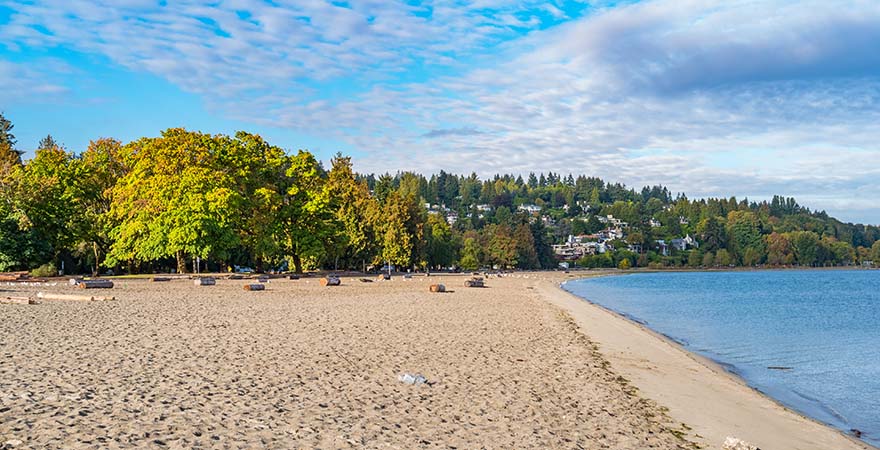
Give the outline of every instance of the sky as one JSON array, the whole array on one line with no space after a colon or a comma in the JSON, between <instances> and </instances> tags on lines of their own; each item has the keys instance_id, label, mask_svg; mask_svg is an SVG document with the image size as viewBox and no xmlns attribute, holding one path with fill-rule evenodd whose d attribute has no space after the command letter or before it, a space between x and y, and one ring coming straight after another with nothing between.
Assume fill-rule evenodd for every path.
<instances>
[{"instance_id":1,"label":"sky","mask_svg":"<svg viewBox=\"0 0 880 450\"><path fill-rule=\"evenodd\" d=\"M72 151L81 152L93 138L113 137L126 142L173 126L229 135L240 129L260 134L272 143L288 149L309 149L326 162L338 150L353 157L357 171L379 173L412 170L427 174L439 171L480 174L546 172L595 176L634 187L661 184L694 198L715 196L766 200L776 194L796 197L801 204L851 222L880 223L880 2L869 0L722 0L586 1L480 0L339 0L178 0L0 0L0 111L14 123L20 149L30 152L47 133Z\"/></svg>"}]
</instances>

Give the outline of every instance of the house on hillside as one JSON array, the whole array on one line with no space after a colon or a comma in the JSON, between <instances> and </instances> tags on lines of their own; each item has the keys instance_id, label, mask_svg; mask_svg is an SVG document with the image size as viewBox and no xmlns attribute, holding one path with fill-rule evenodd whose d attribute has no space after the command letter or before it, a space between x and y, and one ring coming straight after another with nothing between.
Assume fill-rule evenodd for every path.
<instances>
[{"instance_id":1,"label":"house on hillside","mask_svg":"<svg viewBox=\"0 0 880 450\"><path fill-rule=\"evenodd\" d=\"M533 204L523 204L518 207L518 210L523 211L529 214L537 214L541 212L541 207L538 206Z\"/></svg>"},{"instance_id":2,"label":"house on hillside","mask_svg":"<svg viewBox=\"0 0 880 450\"><path fill-rule=\"evenodd\" d=\"M699 243L693 238L689 234L682 238L672 239L670 243L672 248L678 251L685 251L691 248L699 248Z\"/></svg>"},{"instance_id":3,"label":"house on hillside","mask_svg":"<svg viewBox=\"0 0 880 450\"><path fill-rule=\"evenodd\" d=\"M656 219L652 217L648 222L649 226L653 228L658 228L662 226L661 222Z\"/></svg>"}]
</instances>

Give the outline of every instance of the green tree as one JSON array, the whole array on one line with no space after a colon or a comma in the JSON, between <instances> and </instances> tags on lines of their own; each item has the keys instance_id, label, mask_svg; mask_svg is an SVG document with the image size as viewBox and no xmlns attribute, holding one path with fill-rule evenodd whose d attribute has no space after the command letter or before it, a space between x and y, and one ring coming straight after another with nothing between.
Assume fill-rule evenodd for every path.
<instances>
[{"instance_id":1,"label":"green tree","mask_svg":"<svg viewBox=\"0 0 880 450\"><path fill-rule=\"evenodd\" d=\"M820 248L820 241L819 237L816 233L809 231L796 231L789 234L789 239L791 243L796 262L801 265L812 266L819 264Z\"/></svg>"},{"instance_id":2,"label":"green tree","mask_svg":"<svg viewBox=\"0 0 880 450\"><path fill-rule=\"evenodd\" d=\"M698 267L701 265L702 259L698 250L692 250L688 252L688 265L691 267Z\"/></svg>"},{"instance_id":3,"label":"green tree","mask_svg":"<svg viewBox=\"0 0 880 450\"><path fill-rule=\"evenodd\" d=\"M528 224L522 223L515 228L514 237L516 243L517 253L517 267L521 269L535 269L540 268L540 264L537 251L535 245L534 237Z\"/></svg>"},{"instance_id":4,"label":"green tree","mask_svg":"<svg viewBox=\"0 0 880 450\"><path fill-rule=\"evenodd\" d=\"M432 268L445 267L451 266L455 258L455 252L452 232L448 224L442 216L436 214L428 216L426 235L428 240L427 247L427 258L428 266Z\"/></svg>"},{"instance_id":5,"label":"green tree","mask_svg":"<svg viewBox=\"0 0 880 450\"><path fill-rule=\"evenodd\" d=\"M465 237L461 257L459 264L464 270L477 270L480 266L480 246L475 237Z\"/></svg>"},{"instance_id":6,"label":"green tree","mask_svg":"<svg viewBox=\"0 0 880 450\"><path fill-rule=\"evenodd\" d=\"M876 241L875 241L871 247L870 256L874 263L876 265L880 266L880 240Z\"/></svg>"},{"instance_id":7,"label":"green tree","mask_svg":"<svg viewBox=\"0 0 880 450\"><path fill-rule=\"evenodd\" d=\"M715 264L715 259L713 253L709 252L705 252L703 256L702 261L702 265L705 267L713 267Z\"/></svg>"},{"instance_id":8,"label":"green tree","mask_svg":"<svg viewBox=\"0 0 880 450\"><path fill-rule=\"evenodd\" d=\"M728 214L726 230L730 240L730 247L736 260L746 265L753 265L759 263L766 252L763 238L761 232L761 224L756 214L750 211L732 211ZM747 262L745 256L749 257Z\"/></svg>"},{"instance_id":9,"label":"green tree","mask_svg":"<svg viewBox=\"0 0 880 450\"><path fill-rule=\"evenodd\" d=\"M717 251L715 257L715 263L720 266L728 266L732 264L732 259L728 251L722 248Z\"/></svg>"},{"instance_id":10,"label":"green tree","mask_svg":"<svg viewBox=\"0 0 880 450\"><path fill-rule=\"evenodd\" d=\"M228 137L210 135L178 129L168 129L158 138L143 138L126 146L123 151L125 164L130 170L114 185L110 217L117 225L110 234L114 241L107 258L108 265L129 261L149 261L169 257L175 257L179 273L186 270L185 255L191 255L206 258L212 254L221 256L239 241L234 224L243 200L223 157L231 144Z\"/></svg>"},{"instance_id":11,"label":"green tree","mask_svg":"<svg viewBox=\"0 0 880 450\"><path fill-rule=\"evenodd\" d=\"M723 225L716 216L710 216L700 221L696 228L696 232L699 237L699 241L703 250L710 252L714 252L722 248L726 248L727 242L727 235Z\"/></svg>"},{"instance_id":12,"label":"green tree","mask_svg":"<svg viewBox=\"0 0 880 450\"><path fill-rule=\"evenodd\" d=\"M379 206L376 200L370 196L369 189L365 181L358 181L353 171L350 158L337 154L331 161L332 167L329 174L328 182L331 198L331 208L335 213L336 221L339 226L338 232L342 235L342 248L337 251L335 256L342 259L348 267L359 264L364 265L375 258L377 250L376 240L376 229L379 216Z\"/></svg>"}]
</instances>

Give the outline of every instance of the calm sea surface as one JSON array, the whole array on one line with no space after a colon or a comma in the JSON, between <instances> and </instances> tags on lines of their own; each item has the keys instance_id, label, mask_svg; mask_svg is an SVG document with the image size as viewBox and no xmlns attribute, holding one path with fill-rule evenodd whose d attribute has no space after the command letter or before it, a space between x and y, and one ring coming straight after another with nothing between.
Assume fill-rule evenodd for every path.
<instances>
[{"instance_id":1,"label":"calm sea surface","mask_svg":"<svg viewBox=\"0 0 880 450\"><path fill-rule=\"evenodd\" d=\"M679 342L689 350L713 359L745 379L747 383L796 410L844 430L857 429L863 432L862 439L880 446L880 271L834 271L783 271L637 274L572 281L563 285L568 291L629 317ZM791 370L775 370L767 367L785 367Z\"/></svg>"}]
</instances>

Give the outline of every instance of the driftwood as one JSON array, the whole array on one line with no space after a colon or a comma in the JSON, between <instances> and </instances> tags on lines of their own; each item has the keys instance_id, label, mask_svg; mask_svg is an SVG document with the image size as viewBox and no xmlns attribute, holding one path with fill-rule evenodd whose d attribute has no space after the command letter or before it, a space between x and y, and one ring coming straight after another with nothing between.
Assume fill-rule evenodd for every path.
<instances>
[{"instance_id":1,"label":"driftwood","mask_svg":"<svg viewBox=\"0 0 880 450\"><path fill-rule=\"evenodd\" d=\"M391 280L391 275L387 273L383 273L376 277L380 280Z\"/></svg>"},{"instance_id":2,"label":"driftwood","mask_svg":"<svg viewBox=\"0 0 880 450\"><path fill-rule=\"evenodd\" d=\"M8 296L6 297L0 297L0 304L37 304L38 302L34 299L27 297Z\"/></svg>"},{"instance_id":3,"label":"driftwood","mask_svg":"<svg viewBox=\"0 0 880 450\"><path fill-rule=\"evenodd\" d=\"M327 276L329 277L321 278L319 282L320 282L321 286L338 286L342 283L339 277L331 276Z\"/></svg>"},{"instance_id":4,"label":"driftwood","mask_svg":"<svg viewBox=\"0 0 880 450\"><path fill-rule=\"evenodd\" d=\"M412 279L412 274L410 273L406 273L408 274L404 274L404 279Z\"/></svg>"},{"instance_id":5,"label":"driftwood","mask_svg":"<svg viewBox=\"0 0 880 450\"><path fill-rule=\"evenodd\" d=\"M0 273L0 281L6 281L4 282L14 281L12 282L19 281L25 281L29 279L29 273L26 271L19 271L17 272L8 272Z\"/></svg>"},{"instance_id":6,"label":"driftwood","mask_svg":"<svg viewBox=\"0 0 880 450\"><path fill-rule=\"evenodd\" d=\"M215 278L211 277L202 277L194 279L194 285L197 286L211 286L216 285L216 281Z\"/></svg>"},{"instance_id":7,"label":"driftwood","mask_svg":"<svg viewBox=\"0 0 880 450\"><path fill-rule=\"evenodd\" d=\"M430 292L441 293L447 292L446 291L445 285L441 284L433 284L431 285L430 286Z\"/></svg>"},{"instance_id":8,"label":"driftwood","mask_svg":"<svg viewBox=\"0 0 880 450\"><path fill-rule=\"evenodd\" d=\"M76 284L76 286L82 289L105 289L114 288L114 283L110 280L106 280L97 279L93 280L83 280Z\"/></svg>"},{"instance_id":9,"label":"driftwood","mask_svg":"<svg viewBox=\"0 0 880 450\"><path fill-rule=\"evenodd\" d=\"M152 282L166 282L171 281L171 278L169 277L154 277L149 280Z\"/></svg>"},{"instance_id":10,"label":"driftwood","mask_svg":"<svg viewBox=\"0 0 880 450\"><path fill-rule=\"evenodd\" d=\"M69 285L72 286L76 286L81 282L84 280L81 278L70 278L68 282Z\"/></svg>"},{"instance_id":11,"label":"driftwood","mask_svg":"<svg viewBox=\"0 0 880 450\"><path fill-rule=\"evenodd\" d=\"M247 291L260 291L265 290L265 285L263 284L248 284L244 285L244 290Z\"/></svg>"},{"instance_id":12,"label":"driftwood","mask_svg":"<svg viewBox=\"0 0 880 450\"><path fill-rule=\"evenodd\" d=\"M365 283L372 283L374 280L367 278L360 278L359 281Z\"/></svg>"},{"instance_id":13,"label":"driftwood","mask_svg":"<svg viewBox=\"0 0 880 450\"><path fill-rule=\"evenodd\" d=\"M299 280L300 276L296 275L289 275L288 279L289 278L291 280Z\"/></svg>"},{"instance_id":14,"label":"driftwood","mask_svg":"<svg viewBox=\"0 0 880 450\"><path fill-rule=\"evenodd\" d=\"M77 295L48 293L38 292L37 297L44 300L53 300L76 301L113 301L117 298L110 296L99 296Z\"/></svg>"},{"instance_id":15,"label":"driftwood","mask_svg":"<svg viewBox=\"0 0 880 450\"><path fill-rule=\"evenodd\" d=\"M475 277L465 281L465 287L481 287L479 288L485 287L484 281L483 278L477 277Z\"/></svg>"},{"instance_id":16,"label":"driftwood","mask_svg":"<svg viewBox=\"0 0 880 450\"><path fill-rule=\"evenodd\" d=\"M239 280L244 278L244 276L235 274L227 276L227 279L232 280Z\"/></svg>"},{"instance_id":17,"label":"driftwood","mask_svg":"<svg viewBox=\"0 0 880 450\"><path fill-rule=\"evenodd\" d=\"M259 283L264 283L268 282L270 277L267 275L262 275L256 278Z\"/></svg>"}]
</instances>

